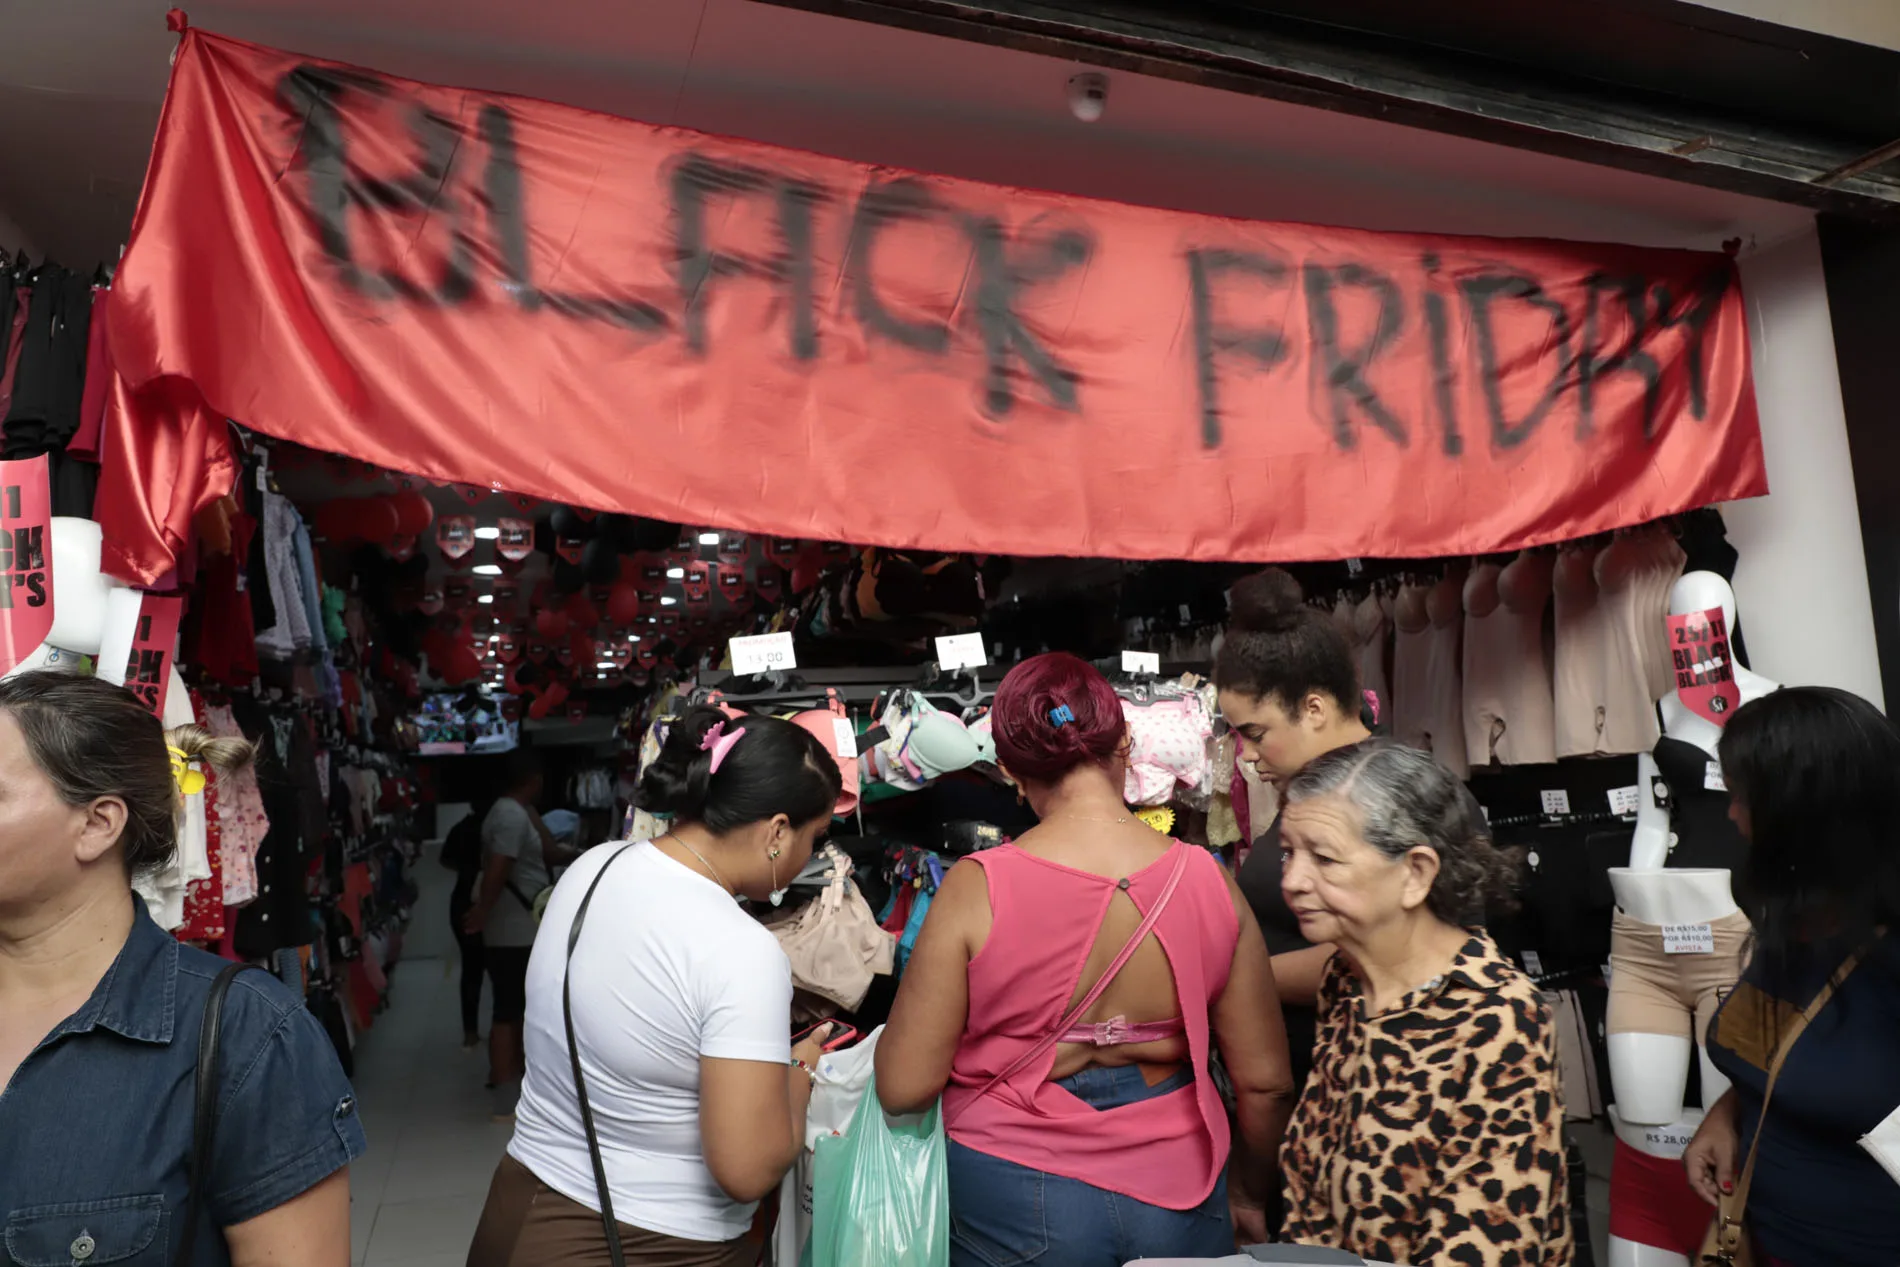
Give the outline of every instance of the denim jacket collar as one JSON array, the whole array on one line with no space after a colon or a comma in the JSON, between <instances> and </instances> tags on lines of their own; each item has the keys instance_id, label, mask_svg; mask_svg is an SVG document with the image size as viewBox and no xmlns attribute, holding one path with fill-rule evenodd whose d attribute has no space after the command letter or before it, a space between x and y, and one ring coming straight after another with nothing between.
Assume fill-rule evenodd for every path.
<instances>
[{"instance_id":1,"label":"denim jacket collar","mask_svg":"<svg viewBox=\"0 0 1900 1267\"><path fill-rule=\"evenodd\" d=\"M139 895L133 894L134 922L123 947L87 1002L54 1035L84 1033L96 1028L105 1028L134 1041L169 1044L174 1032L179 954L179 942L156 926Z\"/></svg>"}]
</instances>

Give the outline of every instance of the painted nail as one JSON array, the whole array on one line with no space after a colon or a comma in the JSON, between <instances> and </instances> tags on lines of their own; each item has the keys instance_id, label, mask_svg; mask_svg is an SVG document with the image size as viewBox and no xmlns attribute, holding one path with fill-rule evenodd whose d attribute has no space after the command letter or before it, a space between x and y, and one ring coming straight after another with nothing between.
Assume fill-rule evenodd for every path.
<instances>
[{"instance_id":1,"label":"painted nail","mask_svg":"<svg viewBox=\"0 0 1900 1267\"><path fill-rule=\"evenodd\" d=\"M1729 1181L1724 1181L1721 1185L1722 1190L1726 1193L1732 1193L1733 1189L1733 1183Z\"/></svg>"}]
</instances>

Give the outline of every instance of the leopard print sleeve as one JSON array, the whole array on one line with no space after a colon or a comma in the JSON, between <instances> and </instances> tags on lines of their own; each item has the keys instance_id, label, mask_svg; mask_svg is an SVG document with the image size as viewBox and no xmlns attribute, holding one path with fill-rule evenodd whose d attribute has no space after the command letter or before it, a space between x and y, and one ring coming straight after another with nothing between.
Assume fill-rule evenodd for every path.
<instances>
[{"instance_id":1,"label":"leopard print sleeve","mask_svg":"<svg viewBox=\"0 0 1900 1267\"><path fill-rule=\"evenodd\" d=\"M1554 1022L1547 1005L1532 989L1506 987L1479 1009L1468 1032L1482 1037L1468 1052L1469 1089L1452 1124L1455 1139L1441 1153L1439 1178L1421 1201L1419 1232L1412 1261L1466 1267L1570 1267L1574 1254L1562 1136L1563 1113Z\"/></svg>"}]
</instances>

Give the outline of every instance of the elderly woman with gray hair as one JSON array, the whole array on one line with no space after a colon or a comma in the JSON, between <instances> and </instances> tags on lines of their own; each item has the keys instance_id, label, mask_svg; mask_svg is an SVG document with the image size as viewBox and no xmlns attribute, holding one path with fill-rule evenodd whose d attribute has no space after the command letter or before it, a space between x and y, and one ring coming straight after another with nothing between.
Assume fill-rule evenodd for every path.
<instances>
[{"instance_id":1,"label":"elderly woman with gray hair","mask_svg":"<svg viewBox=\"0 0 1900 1267\"><path fill-rule=\"evenodd\" d=\"M1536 989L1477 928L1488 900L1504 896L1508 874L1463 783L1425 754L1384 739L1372 739L1320 756L1288 783L1282 826L1284 896L1309 941L1338 947L1322 978L1315 1064L1283 1146L1287 1241L1338 1248L1381 1262L1472 1267L1568 1267L1573 1259L1554 1028Z\"/></svg>"}]
</instances>

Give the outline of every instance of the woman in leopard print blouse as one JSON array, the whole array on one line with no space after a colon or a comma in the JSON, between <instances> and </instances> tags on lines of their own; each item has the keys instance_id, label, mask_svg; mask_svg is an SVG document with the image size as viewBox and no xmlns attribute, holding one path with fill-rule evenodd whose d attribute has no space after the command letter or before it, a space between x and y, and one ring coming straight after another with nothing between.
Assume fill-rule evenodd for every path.
<instances>
[{"instance_id":1,"label":"woman in leopard print blouse","mask_svg":"<svg viewBox=\"0 0 1900 1267\"><path fill-rule=\"evenodd\" d=\"M1309 940L1338 946L1321 985L1316 1062L1283 1145L1287 1241L1338 1248L1387 1263L1468 1267L1569 1267L1574 1255L1562 1140L1563 1113L1552 1019L1531 982L1472 927L1504 879L1502 866L1455 778L1423 753L1376 738L1321 757L1290 782L1282 825L1285 897Z\"/></svg>"}]
</instances>

